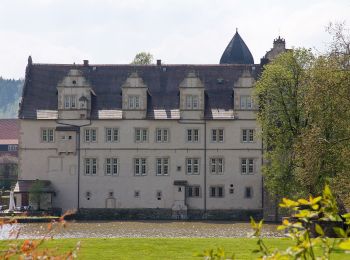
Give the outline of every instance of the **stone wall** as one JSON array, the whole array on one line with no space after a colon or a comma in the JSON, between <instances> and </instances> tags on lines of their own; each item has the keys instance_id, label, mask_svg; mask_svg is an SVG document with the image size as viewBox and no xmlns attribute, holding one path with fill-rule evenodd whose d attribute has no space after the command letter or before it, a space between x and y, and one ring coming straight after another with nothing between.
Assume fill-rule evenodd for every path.
<instances>
[{"instance_id":1,"label":"stone wall","mask_svg":"<svg viewBox=\"0 0 350 260\"><path fill-rule=\"evenodd\" d=\"M80 220L168 220L172 219L172 210L164 208L152 209L101 209L98 208L94 209L80 209L79 213L74 216L75 219ZM244 210L237 209L233 210L208 210L205 214L203 210L188 210L187 213L188 220L201 220L205 219L210 220L224 220L247 221L252 217L257 220L261 219L263 214L262 210Z\"/></svg>"}]
</instances>

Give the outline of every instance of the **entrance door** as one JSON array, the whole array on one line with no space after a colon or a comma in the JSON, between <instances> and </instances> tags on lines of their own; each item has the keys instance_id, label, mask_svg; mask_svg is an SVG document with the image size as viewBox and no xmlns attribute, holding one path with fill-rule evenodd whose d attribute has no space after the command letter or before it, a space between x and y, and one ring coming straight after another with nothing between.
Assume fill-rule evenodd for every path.
<instances>
[{"instance_id":1,"label":"entrance door","mask_svg":"<svg viewBox=\"0 0 350 260\"><path fill-rule=\"evenodd\" d=\"M29 193L22 193L21 202L21 206L29 206Z\"/></svg>"}]
</instances>

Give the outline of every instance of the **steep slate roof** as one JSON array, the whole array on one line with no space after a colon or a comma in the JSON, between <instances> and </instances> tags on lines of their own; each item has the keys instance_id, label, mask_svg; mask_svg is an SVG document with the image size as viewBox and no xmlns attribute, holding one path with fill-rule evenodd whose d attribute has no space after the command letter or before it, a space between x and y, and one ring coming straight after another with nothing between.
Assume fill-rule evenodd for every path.
<instances>
[{"instance_id":1,"label":"steep slate roof","mask_svg":"<svg viewBox=\"0 0 350 260\"><path fill-rule=\"evenodd\" d=\"M19 120L17 119L0 119L0 144L18 144L19 130Z\"/></svg>"},{"instance_id":2,"label":"steep slate roof","mask_svg":"<svg viewBox=\"0 0 350 260\"><path fill-rule=\"evenodd\" d=\"M254 64L254 60L252 55L249 49L239 34L237 30L236 32L232 39L226 48L220 60L220 64Z\"/></svg>"},{"instance_id":3,"label":"steep slate roof","mask_svg":"<svg viewBox=\"0 0 350 260\"><path fill-rule=\"evenodd\" d=\"M57 85L68 73L70 69L76 69L80 70L92 86L96 96L92 96L92 119L97 119L100 111L116 111L117 114L122 108L121 86L132 72L137 72L149 89L148 108L148 118L156 118L154 110L163 110L165 115L170 117L171 113L176 113L175 110L179 109L179 86L182 81L190 71L195 71L204 84L206 95L206 108L205 117L212 118L212 109L219 109L223 111L233 110L233 90L234 84L245 70L249 70L256 79L260 72L260 65L246 65L133 65L76 65L54 64L32 64L30 59L27 67L25 83L23 91L19 115L20 119L37 119L37 110L44 110L44 113L55 114L49 111L57 110Z\"/></svg>"}]
</instances>

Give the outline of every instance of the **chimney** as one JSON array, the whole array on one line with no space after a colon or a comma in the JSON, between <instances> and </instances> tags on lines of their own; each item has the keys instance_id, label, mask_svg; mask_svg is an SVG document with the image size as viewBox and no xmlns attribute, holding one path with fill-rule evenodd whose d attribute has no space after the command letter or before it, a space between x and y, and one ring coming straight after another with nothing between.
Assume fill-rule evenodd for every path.
<instances>
[{"instance_id":1,"label":"chimney","mask_svg":"<svg viewBox=\"0 0 350 260\"><path fill-rule=\"evenodd\" d=\"M83 60L84 67L85 66L89 66L89 60Z\"/></svg>"},{"instance_id":2,"label":"chimney","mask_svg":"<svg viewBox=\"0 0 350 260\"><path fill-rule=\"evenodd\" d=\"M157 66L161 66L161 60L159 58L157 61Z\"/></svg>"}]
</instances>

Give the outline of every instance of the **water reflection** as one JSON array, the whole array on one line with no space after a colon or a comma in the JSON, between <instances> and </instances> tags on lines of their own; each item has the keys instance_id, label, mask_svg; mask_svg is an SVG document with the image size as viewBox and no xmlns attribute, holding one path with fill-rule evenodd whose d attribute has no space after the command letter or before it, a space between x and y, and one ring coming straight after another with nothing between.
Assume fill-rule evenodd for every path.
<instances>
[{"instance_id":1,"label":"water reflection","mask_svg":"<svg viewBox=\"0 0 350 260\"><path fill-rule=\"evenodd\" d=\"M133 237L137 238L148 237L163 237L167 238L196 237L247 237L247 234L251 232L251 228L249 223L237 222L225 222L221 221L209 222L189 222L167 221L90 221L88 222L68 222L67 227L63 229L59 229L55 228L52 234L57 238L81 238L94 237L101 238L124 237ZM20 230L19 238L35 238L42 237L47 231L47 224L39 223L30 223L26 224L15 224L14 227ZM264 237L277 237L283 235L276 230L277 225L271 224L265 224L263 231ZM6 224L0 231L0 239L5 239L9 238L10 226Z\"/></svg>"}]
</instances>

